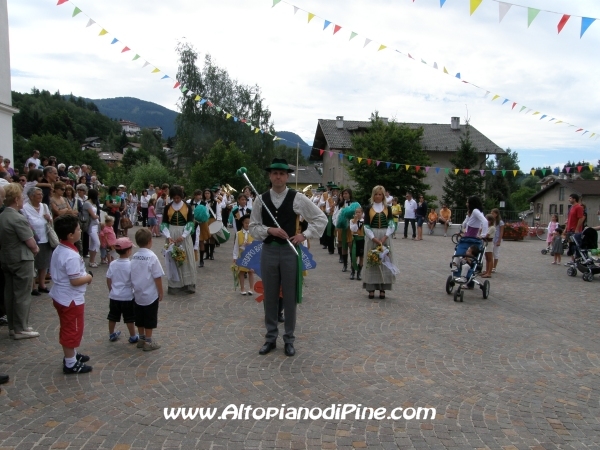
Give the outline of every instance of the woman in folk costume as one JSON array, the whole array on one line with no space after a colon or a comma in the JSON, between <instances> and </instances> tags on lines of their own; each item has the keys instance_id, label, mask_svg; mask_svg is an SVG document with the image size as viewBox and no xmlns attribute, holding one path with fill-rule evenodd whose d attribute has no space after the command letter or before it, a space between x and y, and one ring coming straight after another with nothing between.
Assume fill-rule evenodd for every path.
<instances>
[{"instance_id":1,"label":"woman in folk costume","mask_svg":"<svg viewBox=\"0 0 600 450\"><path fill-rule=\"evenodd\" d=\"M352 243L352 233L349 231L348 226L349 218L340 217L343 210L352 204L352 191L349 189L344 189L337 202L332 219L336 228L336 232L338 252L340 256L340 262L343 263L343 267L342 272L346 272L348 265L348 250ZM338 228L340 219L343 221L342 228Z\"/></svg>"},{"instance_id":2,"label":"woman in folk costume","mask_svg":"<svg viewBox=\"0 0 600 450\"><path fill-rule=\"evenodd\" d=\"M204 247L206 254L206 259L214 260L214 249L217 241L210 235L208 228L212 222L221 221L221 209L218 202L214 199L213 191L206 187L203 192L203 197L200 203L202 205L209 209L209 218L204 231L201 228L201 239L204 243ZM203 267L203 256L201 253L201 262Z\"/></svg>"},{"instance_id":3,"label":"woman in folk costume","mask_svg":"<svg viewBox=\"0 0 600 450\"><path fill-rule=\"evenodd\" d=\"M195 293L196 283L196 273L194 257L194 247L191 235L194 230L194 217L192 207L183 201L183 189L178 186L173 186L170 191L172 202L165 207L163 221L161 225L161 232L167 239L169 244L173 244L182 247L186 254L186 258L181 266L176 266L177 274L169 274L168 285L168 293L172 295L191 293Z\"/></svg>"},{"instance_id":4,"label":"woman in folk costume","mask_svg":"<svg viewBox=\"0 0 600 450\"><path fill-rule=\"evenodd\" d=\"M339 187L334 184L328 186L331 190L327 193L323 195L319 207L324 207L324 211L328 219L328 223L325 230L324 239L324 243L327 247L329 254L334 254L335 234L335 224L333 221L333 214L335 210L338 197Z\"/></svg>"},{"instance_id":5,"label":"woman in folk costume","mask_svg":"<svg viewBox=\"0 0 600 450\"><path fill-rule=\"evenodd\" d=\"M247 245L253 242L253 238L250 234L249 229L250 217L250 213L247 213L239 219L240 225L240 229L236 234L233 250L233 263L236 264L237 259L242 255ZM238 277L241 291L241 295L253 295L252 291L254 284L254 270L238 266ZM246 272L249 280L250 287L247 292L244 287L245 281L244 276Z\"/></svg>"},{"instance_id":6,"label":"woman in folk costume","mask_svg":"<svg viewBox=\"0 0 600 450\"><path fill-rule=\"evenodd\" d=\"M393 282L395 284L395 273L397 270L393 265L393 255L391 246L386 246L388 239L394 231L394 225L391 207L387 205L385 198L385 190L383 186L378 185L373 188L370 203L364 209L365 254L367 258L370 251L380 246L390 249L387 255L389 265L382 264L366 268L364 273L363 282L363 286L369 293L369 299L374 298L374 291L379 289L380 293L379 298L384 299L386 290L391 290Z\"/></svg>"}]
</instances>

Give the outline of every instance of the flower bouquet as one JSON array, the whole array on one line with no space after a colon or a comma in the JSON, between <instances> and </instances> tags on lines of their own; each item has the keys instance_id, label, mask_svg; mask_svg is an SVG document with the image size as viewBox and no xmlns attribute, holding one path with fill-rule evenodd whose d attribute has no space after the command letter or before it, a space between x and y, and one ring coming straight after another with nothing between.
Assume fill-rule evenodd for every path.
<instances>
[{"instance_id":1,"label":"flower bouquet","mask_svg":"<svg viewBox=\"0 0 600 450\"><path fill-rule=\"evenodd\" d=\"M382 263L382 259L381 255L383 252L383 247L384 246L380 245L375 248L369 251L367 255L367 267L376 267L381 265Z\"/></svg>"},{"instance_id":2,"label":"flower bouquet","mask_svg":"<svg viewBox=\"0 0 600 450\"><path fill-rule=\"evenodd\" d=\"M187 254L183 248L174 245L171 251L171 258L174 260L178 267L181 267L185 262L187 258Z\"/></svg>"}]
</instances>

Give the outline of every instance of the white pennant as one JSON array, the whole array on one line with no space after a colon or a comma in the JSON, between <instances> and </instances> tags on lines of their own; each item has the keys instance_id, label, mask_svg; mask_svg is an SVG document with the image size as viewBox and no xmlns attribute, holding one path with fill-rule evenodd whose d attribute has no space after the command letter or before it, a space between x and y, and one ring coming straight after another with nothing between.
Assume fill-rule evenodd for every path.
<instances>
[{"instance_id":1,"label":"white pennant","mask_svg":"<svg viewBox=\"0 0 600 450\"><path fill-rule=\"evenodd\" d=\"M148 66L149 64L150 66L150 63L146 61L142 68L144 68Z\"/></svg>"},{"instance_id":2,"label":"white pennant","mask_svg":"<svg viewBox=\"0 0 600 450\"><path fill-rule=\"evenodd\" d=\"M434 69L438 69L437 61L436 63L435 61L433 65Z\"/></svg>"},{"instance_id":3,"label":"white pennant","mask_svg":"<svg viewBox=\"0 0 600 450\"><path fill-rule=\"evenodd\" d=\"M95 21L90 18L86 26L86 27L90 27L91 25L95 24Z\"/></svg>"},{"instance_id":4,"label":"white pennant","mask_svg":"<svg viewBox=\"0 0 600 450\"><path fill-rule=\"evenodd\" d=\"M365 48L371 41L371 39L366 38L365 41L363 48Z\"/></svg>"},{"instance_id":5,"label":"white pennant","mask_svg":"<svg viewBox=\"0 0 600 450\"><path fill-rule=\"evenodd\" d=\"M512 4L501 2L499 2L499 22L501 22L509 10L511 8Z\"/></svg>"},{"instance_id":6,"label":"white pennant","mask_svg":"<svg viewBox=\"0 0 600 450\"><path fill-rule=\"evenodd\" d=\"M296 14L299 9L299 7L294 6L294 14Z\"/></svg>"}]
</instances>

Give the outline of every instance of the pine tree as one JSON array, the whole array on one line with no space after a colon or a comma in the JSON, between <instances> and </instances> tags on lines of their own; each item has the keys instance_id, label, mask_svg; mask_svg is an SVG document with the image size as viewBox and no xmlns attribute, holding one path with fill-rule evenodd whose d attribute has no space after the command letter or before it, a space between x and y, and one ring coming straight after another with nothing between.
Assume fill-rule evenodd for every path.
<instances>
[{"instance_id":1,"label":"pine tree","mask_svg":"<svg viewBox=\"0 0 600 450\"><path fill-rule=\"evenodd\" d=\"M460 138L460 145L455 156L449 159L454 168L447 174L443 188L444 193L442 201L452 208L466 209L466 202L468 197L473 196L478 196L482 198L484 182L484 177L481 176L479 170L483 169L484 163L479 163L479 156L477 150L473 145L470 139L470 134L468 125L467 124L465 136ZM459 169L457 173L454 169Z\"/></svg>"}]
</instances>

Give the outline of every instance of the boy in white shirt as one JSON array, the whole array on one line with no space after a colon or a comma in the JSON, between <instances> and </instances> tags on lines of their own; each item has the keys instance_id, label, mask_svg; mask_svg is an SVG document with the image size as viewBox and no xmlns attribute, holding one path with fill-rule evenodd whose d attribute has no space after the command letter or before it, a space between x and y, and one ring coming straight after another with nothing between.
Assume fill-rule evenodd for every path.
<instances>
[{"instance_id":1,"label":"boy in white shirt","mask_svg":"<svg viewBox=\"0 0 600 450\"><path fill-rule=\"evenodd\" d=\"M87 285L91 283L93 278L92 274L86 272L85 263L74 244L80 240L81 234L78 216L67 214L58 217L54 223L54 229L60 241L53 253L50 267L53 279L53 285L49 293L53 301L53 305L57 311L60 323L59 342L62 346L64 354L63 365L63 373L68 374L88 373L92 371L92 367L84 364L91 358L76 352L83 337L85 294Z\"/></svg>"},{"instance_id":2,"label":"boy in white shirt","mask_svg":"<svg viewBox=\"0 0 600 450\"><path fill-rule=\"evenodd\" d=\"M134 322L135 318L134 296L131 278L131 264L130 257L132 253L133 243L129 238L125 237L116 240L114 248L119 257L110 264L106 275L107 279L107 286L109 290L109 313L107 319L109 322L109 340L114 343L119 337L122 331L115 331L116 323L120 321L122 315L123 321L127 327L130 335L129 342L131 344L137 343L139 339L135 332Z\"/></svg>"},{"instance_id":3,"label":"boy in white shirt","mask_svg":"<svg viewBox=\"0 0 600 450\"><path fill-rule=\"evenodd\" d=\"M145 351L152 351L160 348L159 344L152 339L153 330L157 328L157 319L159 302L162 301L163 296L162 277L164 273L157 256L152 251L152 234L148 228L140 228L135 235L136 243L140 249L131 259L131 281L133 286L135 298L135 324L138 328L139 338L136 348L141 348Z\"/></svg>"}]
</instances>

